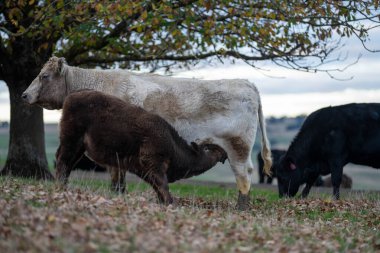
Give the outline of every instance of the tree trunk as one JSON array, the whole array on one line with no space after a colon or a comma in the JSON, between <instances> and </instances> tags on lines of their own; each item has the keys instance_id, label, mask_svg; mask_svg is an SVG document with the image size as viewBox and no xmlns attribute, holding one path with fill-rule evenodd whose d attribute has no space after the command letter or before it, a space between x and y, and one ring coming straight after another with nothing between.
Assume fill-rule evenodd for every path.
<instances>
[{"instance_id":1,"label":"tree trunk","mask_svg":"<svg viewBox=\"0 0 380 253\"><path fill-rule=\"evenodd\" d=\"M7 85L9 89L11 108L10 133L9 149L6 163L0 175L8 175L32 178L41 179L52 179L54 178L48 169L48 165L45 150L44 132L43 113L42 108L28 105L21 100L21 95L22 93L30 83L30 78L22 78L16 76L17 80L8 80Z\"/></svg>"}]
</instances>

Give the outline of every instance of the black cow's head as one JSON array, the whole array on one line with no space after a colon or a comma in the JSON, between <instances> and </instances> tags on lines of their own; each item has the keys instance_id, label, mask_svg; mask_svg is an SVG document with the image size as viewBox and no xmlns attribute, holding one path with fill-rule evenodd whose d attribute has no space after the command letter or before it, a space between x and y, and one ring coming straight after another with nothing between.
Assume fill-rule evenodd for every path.
<instances>
[{"instance_id":1,"label":"black cow's head","mask_svg":"<svg viewBox=\"0 0 380 253\"><path fill-rule=\"evenodd\" d=\"M301 169L297 167L295 161L291 158L285 155L281 157L281 158L279 166L277 168L277 174L279 194L280 197L286 196L288 197L292 197L296 195L300 186L303 182L303 178Z\"/></svg>"}]
</instances>

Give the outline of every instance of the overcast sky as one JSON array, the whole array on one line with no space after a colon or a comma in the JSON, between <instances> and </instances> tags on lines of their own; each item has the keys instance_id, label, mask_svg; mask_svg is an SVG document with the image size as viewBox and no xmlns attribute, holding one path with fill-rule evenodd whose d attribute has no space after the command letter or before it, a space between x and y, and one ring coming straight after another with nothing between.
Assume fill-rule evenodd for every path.
<instances>
[{"instance_id":1,"label":"overcast sky","mask_svg":"<svg viewBox=\"0 0 380 253\"><path fill-rule=\"evenodd\" d=\"M358 41L352 38L347 41L341 53L350 55L347 61L335 63L330 67L343 68L351 62L355 61L356 57L362 55L358 63L345 70L345 72L335 74L336 78L347 79L353 76L352 80L344 81L339 81L332 79L325 73L306 73L282 68L275 66L269 62L263 62L258 65L266 71L260 71L249 66L243 63L238 63L234 65L228 64L214 64L206 67L202 66L196 67L189 71L174 73L175 76L205 79L225 79L238 78L247 79L254 83L258 88L261 94L264 112L265 116L295 116L301 114L308 114L315 110L325 106L342 104L356 102L380 102L380 53L370 53L365 50ZM9 96L5 84L0 81L0 121L9 120ZM371 40L367 45L374 49L380 49L380 29L371 34ZM45 122L57 122L60 117L60 112L44 110L44 116Z\"/></svg>"},{"instance_id":2,"label":"overcast sky","mask_svg":"<svg viewBox=\"0 0 380 253\"><path fill-rule=\"evenodd\" d=\"M343 72L337 72L332 74L339 79L346 79L346 81L341 81L333 79L323 72L317 73L308 73L282 68L275 65L269 62L262 62L257 65L266 71L257 70L243 63L232 65L229 64L195 68L194 70L179 73L180 76L207 79L240 78L247 79L254 83L258 88L261 94L264 113L267 116L295 116L301 114L308 114L315 110L326 106L357 102L380 102L380 53L371 53L365 50L359 41L353 38L351 38L344 42L345 45L339 53L342 55L348 55L347 61L341 62L336 62L330 65L331 68L336 68L341 69L353 62L360 56L359 62L351 66ZM380 29L371 33L371 39L366 45L372 49L380 49Z\"/></svg>"}]
</instances>

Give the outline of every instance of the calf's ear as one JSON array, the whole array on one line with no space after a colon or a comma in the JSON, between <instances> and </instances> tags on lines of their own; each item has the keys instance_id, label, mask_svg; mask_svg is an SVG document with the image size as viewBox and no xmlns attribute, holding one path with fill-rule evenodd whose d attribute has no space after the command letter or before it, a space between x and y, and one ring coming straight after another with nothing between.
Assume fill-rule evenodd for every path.
<instances>
[{"instance_id":1,"label":"calf's ear","mask_svg":"<svg viewBox=\"0 0 380 253\"><path fill-rule=\"evenodd\" d=\"M195 142L191 142L191 144L192 148L196 151L199 151L199 147Z\"/></svg>"}]
</instances>

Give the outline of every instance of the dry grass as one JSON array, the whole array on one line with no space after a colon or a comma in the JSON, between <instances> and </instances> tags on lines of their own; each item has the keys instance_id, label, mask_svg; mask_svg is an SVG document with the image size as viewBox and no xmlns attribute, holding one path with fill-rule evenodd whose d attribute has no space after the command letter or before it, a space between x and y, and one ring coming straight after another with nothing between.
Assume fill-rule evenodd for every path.
<instances>
[{"instance_id":1,"label":"dry grass","mask_svg":"<svg viewBox=\"0 0 380 253\"><path fill-rule=\"evenodd\" d=\"M94 191L89 188L71 186L65 191L56 188L53 184L49 183L7 178L0 180L0 252L222 252L371 252L380 251L380 199L378 195L361 194L350 199L334 202L328 199L313 198L308 200L271 200L262 196L255 196L250 212L239 212L234 210L235 199L205 199L194 196L178 197L178 205L167 207L157 204L155 195L151 190L137 191L124 195L115 195L107 191Z\"/></svg>"}]
</instances>

